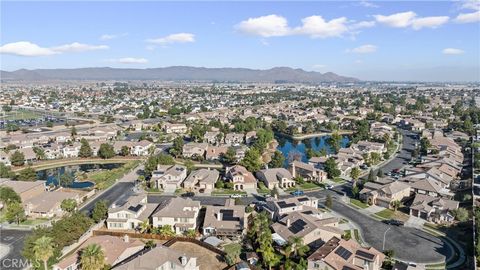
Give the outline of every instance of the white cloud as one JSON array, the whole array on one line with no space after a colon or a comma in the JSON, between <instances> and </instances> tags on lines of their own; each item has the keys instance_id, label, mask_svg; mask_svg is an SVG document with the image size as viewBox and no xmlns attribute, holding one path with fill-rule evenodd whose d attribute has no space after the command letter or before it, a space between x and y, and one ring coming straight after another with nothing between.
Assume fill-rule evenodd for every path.
<instances>
[{"instance_id":1,"label":"white cloud","mask_svg":"<svg viewBox=\"0 0 480 270\"><path fill-rule=\"evenodd\" d=\"M377 51L378 47L374 45L368 44L351 49L347 50L347 52L362 54L372 53Z\"/></svg>"},{"instance_id":2,"label":"white cloud","mask_svg":"<svg viewBox=\"0 0 480 270\"><path fill-rule=\"evenodd\" d=\"M374 21L361 21L357 23L354 23L351 25L349 27L350 30L356 30L364 28L370 28L375 26L376 22Z\"/></svg>"},{"instance_id":3,"label":"white cloud","mask_svg":"<svg viewBox=\"0 0 480 270\"><path fill-rule=\"evenodd\" d=\"M58 53L54 51L49 48L45 48L41 47L36 44L26 41L21 41L19 42L9 43L4 45L0 47L0 53L7 54L11 54L21 56L46 56L56 54Z\"/></svg>"},{"instance_id":4,"label":"white cloud","mask_svg":"<svg viewBox=\"0 0 480 270\"><path fill-rule=\"evenodd\" d=\"M109 47L105 45L94 45L84 44L76 42L69 44L67 44L51 48L53 50L57 52L80 52L96 50L100 50L109 49Z\"/></svg>"},{"instance_id":5,"label":"white cloud","mask_svg":"<svg viewBox=\"0 0 480 270\"><path fill-rule=\"evenodd\" d=\"M190 43L195 42L195 35L191 33L174 33L176 34L171 34L167 36L153 39L147 39L147 42L155 44L164 45L178 43Z\"/></svg>"},{"instance_id":6,"label":"white cloud","mask_svg":"<svg viewBox=\"0 0 480 270\"><path fill-rule=\"evenodd\" d=\"M112 61L124 64L143 64L148 63L148 60L144 58L124 57L126 58L113 59Z\"/></svg>"},{"instance_id":7,"label":"white cloud","mask_svg":"<svg viewBox=\"0 0 480 270\"><path fill-rule=\"evenodd\" d=\"M456 55L463 54L464 52L463 50L455 48L446 48L442 50L443 55L444 54L451 55Z\"/></svg>"},{"instance_id":8,"label":"white cloud","mask_svg":"<svg viewBox=\"0 0 480 270\"><path fill-rule=\"evenodd\" d=\"M108 49L109 47L105 45L92 45L84 44L76 42L53 47L42 47L36 44L32 43L28 41L21 41L19 42L9 43L4 45L0 47L0 53L7 54L11 54L21 56L45 56L64 53L67 52L82 52L87 51L104 49Z\"/></svg>"},{"instance_id":9,"label":"white cloud","mask_svg":"<svg viewBox=\"0 0 480 270\"><path fill-rule=\"evenodd\" d=\"M322 18L322 16L311 16L302 19L303 25L294 29L293 32L297 34L303 34L308 35L313 38L317 38L338 37L347 32L348 32L347 22L347 18L343 17L338 18L327 21Z\"/></svg>"},{"instance_id":10,"label":"white cloud","mask_svg":"<svg viewBox=\"0 0 480 270\"><path fill-rule=\"evenodd\" d=\"M418 17L416 13L412 11L408 11L389 15L374 15L375 19L380 23L391 27L400 28L412 27L412 29L417 30L424 28L436 28L448 22L450 17L446 16L438 16L422 17Z\"/></svg>"},{"instance_id":11,"label":"white cloud","mask_svg":"<svg viewBox=\"0 0 480 270\"><path fill-rule=\"evenodd\" d=\"M386 25L392 27L401 28L410 26L410 25L412 21L416 16L415 12L410 11L406 12L398 13L386 16L384 15L374 15L374 17L377 21L378 22Z\"/></svg>"},{"instance_id":12,"label":"white cloud","mask_svg":"<svg viewBox=\"0 0 480 270\"><path fill-rule=\"evenodd\" d=\"M375 4L365 0L361 0L359 3L360 6L371 8L378 8L379 6Z\"/></svg>"},{"instance_id":13,"label":"white cloud","mask_svg":"<svg viewBox=\"0 0 480 270\"><path fill-rule=\"evenodd\" d=\"M457 16L454 20L455 22L460 23L468 23L479 22L480 20L480 10L472 13L462 13Z\"/></svg>"},{"instance_id":14,"label":"white cloud","mask_svg":"<svg viewBox=\"0 0 480 270\"><path fill-rule=\"evenodd\" d=\"M103 41L110 40L126 36L129 34L127 33L124 33L120 34L102 34L104 35L100 36L100 40L105 40Z\"/></svg>"},{"instance_id":15,"label":"white cloud","mask_svg":"<svg viewBox=\"0 0 480 270\"><path fill-rule=\"evenodd\" d=\"M269 15L255 18L250 18L246 20L241 22L235 26L236 30L245 34L260 36L264 37L283 36L288 35L291 31L288 25L286 18L274 14Z\"/></svg>"},{"instance_id":16,"label":"white cloud","mask_svg":"<svg viewBox=\"0 0 480 270\"><path fill-rule=\"evenodd\" d=\"M415 19L412 22L412 28L415 30L419 30L423 28L436 28L448 22L449 18L448 16L435 16L431 17L426 17Z\"/></svg>"}]
</instances>

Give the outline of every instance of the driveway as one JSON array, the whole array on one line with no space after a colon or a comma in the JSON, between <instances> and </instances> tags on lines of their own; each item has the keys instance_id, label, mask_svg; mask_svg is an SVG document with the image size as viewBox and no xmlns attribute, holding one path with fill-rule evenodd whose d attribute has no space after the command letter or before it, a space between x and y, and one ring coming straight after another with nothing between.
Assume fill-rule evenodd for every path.
<instances>
[{"instance_id":1,"label":"driveway","mask_svg":"<svg viewBox=\"0 0 480 270\"><path fill-rule=\"evenodd\" d=\"M449 257L452 252L451 247L443 239L433 236L415 228L391 226L385 224L361 213L347 206L334 197L334 203L331 209L350 220L360 228L363 240L370 245L382 252L383 246L383 239L385 231L390 227L390 230L386 233L385 250L393 249L395 253L395 257L403 261L422 263L435 263L444 260Z\"/></svg>"}]
</instances>

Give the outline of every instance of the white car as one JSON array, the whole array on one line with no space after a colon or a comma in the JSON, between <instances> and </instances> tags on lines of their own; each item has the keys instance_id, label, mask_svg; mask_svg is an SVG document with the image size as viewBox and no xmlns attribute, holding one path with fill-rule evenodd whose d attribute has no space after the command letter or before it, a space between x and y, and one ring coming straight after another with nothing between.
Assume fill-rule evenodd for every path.
<instances>
[{"instance_id":1,"label":"white car","mask_svg":"<svg viewBox=\"0 0 480 270\"><path fill-rule=\"evenodd\" d=\"M240 194L232 194L231 193L230 198L240 198L243 196Z\"/></svg>"}]
</instances>

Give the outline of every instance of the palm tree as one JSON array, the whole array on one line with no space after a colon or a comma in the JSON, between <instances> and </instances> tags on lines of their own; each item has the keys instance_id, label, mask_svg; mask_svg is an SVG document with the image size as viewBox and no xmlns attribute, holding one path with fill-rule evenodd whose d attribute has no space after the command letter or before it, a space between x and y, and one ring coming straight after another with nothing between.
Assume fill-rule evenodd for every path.
<instances>
[{"instance_id":1,"label":"palm tree","mask_svg":"<svg viewBox=\"0 0 480 270\"><path fill-rule=\"evenodd\" d=\"M401 202L398 200L393 201L391 202L391 206L394 208L394 212L396 212L401 205Z\"/></svg>"},{"instance_id":2,"label":"palm tree","mask_svg":"<svg viewBox=\"0 0 480 270\"><path fill-rule=\"evenodd\" d=\"M303 244L303 239L300 237L290 237L288 242L289 242L286 248L287 249L289 254L292 253L293 253L293 257L296 257L297 255L302 256L309 251L309 247Z\"/></svg>"},{"instance_id":3,"label":"palm tree","mask_svg":"<svg viewBox=\"0 0 480 270\"><path fill-rule=\"evenodd\" d=\"M159 234L165 237L171 237L175 236L175 232L173 230L171 225L162 225L159 230Z\"/></svg>"},{"instance_id":4,"label":"palm tree","mask_svg":"<svg viewBox=\"0 0 480 270\"><path fill-rule=\"evenodd\" d=\"M41 236L43 237L38 238L34 243L33 249L34 255L37 260L39 260L43 261L44 265L44 269L47 270L48 268L48 262L49 258L53 256L54 252L54 244L52 240L54 240L52 238L45 236Z\"/></svg>"},{"instance_id":5,"label":"palm tree","mask_svg":"<svg viewBox=\"0 0 480 270\"><path fill-rule=\"evenodd\" d=\"M103 268L105 264L105 258L104 253L101 247L97 244L90 244L82 250L81 255L80 261L81 267L82 270L99 270Z\"/></svg>"},{"instance_id":6,"label":"palm tree","mask_svg":"<svg viewBox=\"0 0 480 270\"><path fill-rule=\"evenodd\" d=\"M146 233L150 231L151 227L148 221L149 220L145 220L139 224L139 227L140 233Z\"/></svg>"}]
</instances>

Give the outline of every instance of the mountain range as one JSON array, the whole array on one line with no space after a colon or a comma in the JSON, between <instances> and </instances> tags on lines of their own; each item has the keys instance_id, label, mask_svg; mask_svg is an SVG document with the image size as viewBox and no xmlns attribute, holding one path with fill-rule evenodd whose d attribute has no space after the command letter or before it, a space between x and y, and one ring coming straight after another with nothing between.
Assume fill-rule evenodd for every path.
<instances>
[{"instance_id":1,"label":"mountain range","mask_svg":"<svg viewBox=\"0 0 480 270\"><path fill-rule=\"evenodd\" d=\"M171 66L173 67L152 68L142 69L99 67L67 69L36 69L32 70L22 69L14 71L0 71L0 76L1 80L40 81L63 80L154 80L177 81L206 81L229 82L255 82L278 83L310 83L333 82L355 82L360 80L350 77L341 76L331 72L323 73L285 67L277 67L264 70L241 68L212 68L181 66Z\"/></svg>"}]
</instances>

